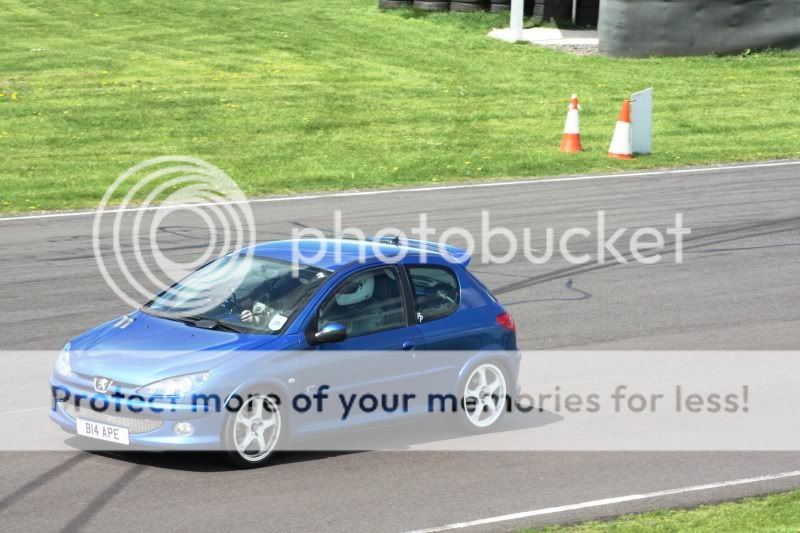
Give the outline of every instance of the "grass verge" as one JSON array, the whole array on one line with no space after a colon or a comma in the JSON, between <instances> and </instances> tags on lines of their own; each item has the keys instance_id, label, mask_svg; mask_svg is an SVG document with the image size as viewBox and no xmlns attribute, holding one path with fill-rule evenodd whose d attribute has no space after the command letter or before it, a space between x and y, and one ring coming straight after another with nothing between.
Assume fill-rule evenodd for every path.
<instances>
[{"instance_id":1,"label":"grass verge","mask_svg":"<svg viewBox=\"0 0 800 533\"><path fill-rule=\"evenodd\" d=\"M724 532L747 531L796 532L800 523L800 491L796 491L777 495L709 506L705 506L690 510L667 510L635 515L630 515L606 522L590 522L568 527L558 527L536 530L526 530L527 533L537 532L560 533L580 532L584 533L671 532L687 531L717 533Z\"/></svg>"},{"instance_id":2,"label":"grass verge","mask_svg":"<svg viewBox=\"0 0 800 533\"><path fill-rule=\"evenodd\" d=\"M800 156L800 128L789 110L800 75L800 55L783 51L734 57L662 58L635 60L569 55L528 45L512 45L485 38L487 28L505 23L505 15L381 13L373 0L306 0L154 3L141 0L48 2L0 0L0 163L0 212L95 206L106 186L131 165L152 157L171 154L198 156L222 168L252 195L601 171ZM655 86L655 154L628 163L607 159L606 152L622 98L649 85ZM566 156L557 153L568 99L573 91L581 95L584 154Z\"/></svg>"}]
</instances>

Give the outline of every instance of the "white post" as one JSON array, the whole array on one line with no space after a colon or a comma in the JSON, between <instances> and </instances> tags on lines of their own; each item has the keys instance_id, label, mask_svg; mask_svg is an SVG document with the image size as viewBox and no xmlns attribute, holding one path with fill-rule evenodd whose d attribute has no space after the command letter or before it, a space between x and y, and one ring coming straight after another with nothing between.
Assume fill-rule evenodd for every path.
<instances>
[{"instance_id":1,"label":"white post","mask_svg":"<svg viewBox=\"0 0 800 533\"><path fill-rule=\"evenodd\" d=\"M574 0L572 1L572 5L571 20L573 25L577 24L576 23L577 17L577 1L579 0Z\"/></svg>"},{"instance_id":2,"label":"white post","mask_svg":"<svg viewBox=\"0 0 800 533\"><path fill-rule=\"evenodd\" d=\"M511 36L514 42L521 41L523 37L524 2L524 0L511 0L510 26L511 32Z\"/></svg>"}]
</instances>

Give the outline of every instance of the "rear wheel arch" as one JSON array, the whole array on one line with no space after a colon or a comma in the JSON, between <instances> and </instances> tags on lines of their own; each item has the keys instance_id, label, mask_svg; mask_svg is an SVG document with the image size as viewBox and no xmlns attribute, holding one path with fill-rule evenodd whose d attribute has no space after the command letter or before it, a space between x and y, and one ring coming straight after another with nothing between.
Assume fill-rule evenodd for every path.
<instances>
[{"instance_id":1,"label":"rear wheel arch","mask_svg":"<svg viewBox=\"0 0 800 533\"><path fill-rule=\"evenodd\" d=\"M466 362L459 371L457 384L460 386L463 382L475 368L482 364L488 363L498 365L505 374L507 379L511 379L512 382L517 380L512 379L510 366L506 356L502 355L503 350L499 346L491 350L477 355Z\"/></svg>"}]
</instances>

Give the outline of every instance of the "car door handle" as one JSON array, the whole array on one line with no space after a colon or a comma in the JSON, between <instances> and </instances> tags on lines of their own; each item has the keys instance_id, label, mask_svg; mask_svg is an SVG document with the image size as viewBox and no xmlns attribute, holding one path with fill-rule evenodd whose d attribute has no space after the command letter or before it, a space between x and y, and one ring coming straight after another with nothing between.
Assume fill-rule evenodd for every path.
<instances>
[{"instance_id":1,"label":"car door handle","mask_svg":"<svg viewBox=\"0 0 800 533\"><path fill-rule=\"evenodd\" d=\"M415 349L415 345L413 342L409 341L405 341L402 345L402 350L407 351L411 351Z\"/></svg>"}]
</instances>

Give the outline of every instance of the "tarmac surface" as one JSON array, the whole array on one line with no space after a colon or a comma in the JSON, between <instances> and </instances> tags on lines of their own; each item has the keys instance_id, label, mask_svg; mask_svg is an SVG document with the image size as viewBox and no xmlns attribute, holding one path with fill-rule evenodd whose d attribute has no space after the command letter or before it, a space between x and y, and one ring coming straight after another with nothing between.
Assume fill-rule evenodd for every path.
<instances>
[{"instance_id":1,"label":"tarmac surface","mask_svg":"<svg viewBox=\"0 0 800 533\"><path fill-rule=\"evenodd\" d=\"M526 350L667 349L798 350L800 342L800 161L521 183L258 200L252 203L260 241L292 237L292 229L317 228L332 232L335 209L341 209L345 226L358 226L369 234L386 225L409 231L425 211L432 228L460 226L480 235L481 210L490 210L490 227L531 228L531 249L545 249L545 227L553 227L556 237L572 226L596 227L598 210L605 211L607 232L629 227L624 242L637 227L671 227L678 212L692 232L685 239L683 264L676 264L670 251L655 265L590 263L574 267L558 256L545 265L533 265L521 256L504 265L483 265L477 257L471 268L498 296L517 321L520 347ZM542 509L538 514L473 525L476 530L495 530L584 520L670 506L689 506L800 487L800 452L437 452L283 453L269 467L247 471L233 470L209 455L151 454L96 454L76 450L63 452L0 452L0 529L7 531L68 531L80 529L170 530L256 528L266 530L407 531ZM0 317L0 345L5 350L58 350L69 337L130 310L105 284L96 266L92 248L92 216L78 214L52 218L0 219ZM178 258L189 258L208 242L208 231L191 214L176 212L165 218L158 234L159 247ZM22 416L48 409L46 384L30 383L30 397L14 399L0 410L5 432L14 432ZM48 376L52 358L27 361L24 369L3 364L4 376ZM572 252L596 254L597 242L575 238ZM491 251L502 255L504 241L495 239ZM660 493L637 499L603 499ZM745 479L740 484L701 486Z\"/></svg>"}]
</instances>

